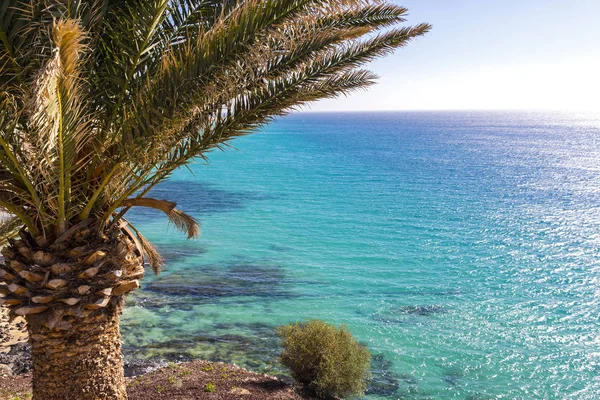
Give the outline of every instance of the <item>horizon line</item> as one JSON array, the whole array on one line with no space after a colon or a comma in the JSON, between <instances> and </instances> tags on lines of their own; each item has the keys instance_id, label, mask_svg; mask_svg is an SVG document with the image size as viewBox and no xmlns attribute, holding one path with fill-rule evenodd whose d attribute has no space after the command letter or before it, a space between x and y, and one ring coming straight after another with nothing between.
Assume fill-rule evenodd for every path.
<instances>
[{"instance_id":1,"label":"horizon line","mask_svg":"<svg viewBox=\"0 0 600 400\"><path fill-rule=\"evenodd\" d=\"M290 114L297 113L360 113L378 112L380 113L389 112L456 112L532 112L559 113L585 113L600 114L600 110L584 109L535 109L536 108L528 109L519 109L501 108L493 109L489 108L473 109L434 109L381 109L345 110L296 110L291 112Z\"/></svg>"}]
</instances>

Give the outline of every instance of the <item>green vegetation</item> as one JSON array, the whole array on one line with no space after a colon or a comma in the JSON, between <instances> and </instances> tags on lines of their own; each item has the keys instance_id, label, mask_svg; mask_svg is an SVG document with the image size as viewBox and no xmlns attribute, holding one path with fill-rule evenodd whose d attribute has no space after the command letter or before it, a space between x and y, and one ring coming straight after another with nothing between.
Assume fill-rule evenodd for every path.
<instances>
[{"instance_id":1,"label":"green vegetation","mask_svg":"<svg viewBox=\"0 0 600 400\"><path fill-rule=\"evenodd\" d=\"M32 393L18 393L12 392L6 389L0 389L0 400L30 400L32 397Z\"/></svg>"},{"instance_id":2,"label":"green vegetation","mask_svg":"<svg viewBox=\"0 0 600 400\"><path fill-rule=\"evenodd\" d=\"M214 370L214 366L211 364L209 364L204 366L200 369L205 372L210 372Z\"/></svg>"},{"instance_id":3,"label":"green vegetation","mask_svg":"<svg viewBox=\"0 0 600 400\"><path fill-rule=\"evenodd\" d=\"M215 393L216 391L216 385L213 383L207 383L204 388L204 391L210 393Z\"/></svg>"},{"instance_id":4,"label":"green vegetation","mask_svg":"<svg viewBox=\"0 0 600 400\"><path fill-rule=\"evenodd\" d=\"M337 328L319 320L313 320L305 323L288 325L278 328L278 333L281 338L284 350L281 355L281 363L289 368L295 380L302 384L315 395L322 398L358 396L364 394L367 386L371 356L367 348L357 342L344 326Z\"/></svg>"}]
</instances>

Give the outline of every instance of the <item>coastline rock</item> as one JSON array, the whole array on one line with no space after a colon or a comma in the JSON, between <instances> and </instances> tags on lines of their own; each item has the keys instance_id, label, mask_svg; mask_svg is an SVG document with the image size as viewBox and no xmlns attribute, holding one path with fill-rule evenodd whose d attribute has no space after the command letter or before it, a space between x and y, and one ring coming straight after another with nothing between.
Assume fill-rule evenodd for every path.
<instances>
[{"instance_id":1,"label":"coastline rock","mask_svg":"<svg viewBox=\"0 0 600 400\"><path fill-rule=\"evenodd\" d=\"M10 321L8 315L8 310L4 307L0 307L0 376L9 374L18 375L30 371L32 366L30 345L27 343L28 337L26 323L24 319L20 317Z\"/></svg>"},{"instance_id":2,"label":"coastline rock","mask_svg":"<svg viewBox=\"0 0 600 400\"><path fill-rule=\"evenodd\" d=\"M18 343L11 348L7 353L0 353L0 375L19 375L31 371L32 367L31 348L28 343Z\"/></svg>"}]
</instances>

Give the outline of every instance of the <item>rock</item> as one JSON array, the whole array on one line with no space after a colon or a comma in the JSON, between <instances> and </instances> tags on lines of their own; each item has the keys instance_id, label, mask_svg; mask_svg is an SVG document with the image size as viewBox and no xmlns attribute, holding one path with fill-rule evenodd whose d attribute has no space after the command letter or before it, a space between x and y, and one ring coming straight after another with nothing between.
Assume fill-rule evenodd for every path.
<instances>
[{"instance_id":1,"label":"rock","mask_svg":"<svg viewBox=\"0 0 600 400\"><path fill-rule=\"evenodd\" d=\"M0 364L0 376L11 376L13 375L13 371L12 370L8 365L4 364Z\"/></svg>"},{"instance_id":2,"label":"rock","mask_svg":"<svg viewBox=\"0 0 600 400\"><path fill-rule=\"evenodd\" d=\"M2 367L4 371L10 371L12 375L18 375L29 371L32 369L31 348L28 343L20 343L13 345L8 353L0 353L0 367ZM0 375L4 372L0 371Z\"/></svg>"},{"instance_id":3,"label":"rock","mask_svg":"<svg viewBox=\"0 0 600 400\"><path fill-rule=\"evenodd\" d=\"M11 322L8 321L8 310L4 307L0 307L0 377L4 374L12 374L17 375L28 371L32 369L31 350L30 346L27 342L27 330L25 321L21 318L16 318Z\"/></svg>"},{"instance_id":4,"label":"rock","mask_svg":"<svg viewBox=\"0 0 600 400\"><path fill-rule=\"evenodd\" d=\"M252 393L246 389L240 388L234 388L230 390L229 393L239 395L249 395Z\"/></svg>"}]
</instances>

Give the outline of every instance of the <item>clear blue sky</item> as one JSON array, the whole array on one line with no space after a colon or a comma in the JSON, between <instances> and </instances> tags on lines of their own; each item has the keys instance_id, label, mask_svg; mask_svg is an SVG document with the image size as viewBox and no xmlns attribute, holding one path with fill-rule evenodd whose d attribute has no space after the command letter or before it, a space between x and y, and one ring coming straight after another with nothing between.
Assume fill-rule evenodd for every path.
<instances>
[{"instance_id":1,"label":"clear blue sky","mask_svg":"<svg viewBox=\"0 0 600 400\"><path fill-rule=\"evenodd\" d=\"M309 109L316 111L365 110L508 109L555 109L600 111L600 0L576 0L566 1L544 0L406 0L394 2L409 8L409 23L428 22L434 26L431 32L388 57L374 62L370 66L381 78L378 85L349 97L319 102Z\"/></svg>"}]
</instances>

